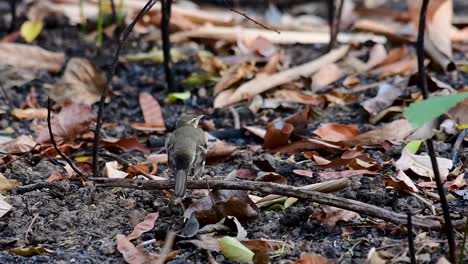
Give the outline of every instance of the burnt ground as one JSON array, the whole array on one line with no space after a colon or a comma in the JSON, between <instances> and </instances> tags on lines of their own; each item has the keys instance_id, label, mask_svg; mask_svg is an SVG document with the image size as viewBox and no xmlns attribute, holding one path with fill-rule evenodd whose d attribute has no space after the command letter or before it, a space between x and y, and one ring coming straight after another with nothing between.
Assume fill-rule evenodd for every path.
<instances>
[{"instance_id":1,"label":"burnt ground","mask_svg":"<svg viewBox=\"0 0 468 264\"><path fill-rule=\"evenodd\" d=\"M49 184L44 183L53 171L62 171L62 164L56 159L43 157L37 154L30 154L24 158L15 162L2 173L8 178L17 180L23 186L6 193L7 200L13 207L12 211L0 219L0 263L124 263L122 256L116 249L115 235L119 233L128 234L148 213L159 212L159 217L154 230L143 235L141 241L152 239L164 240L167 231L180 229L183 223L182 211L158 191L146 191L118 188L108 189L84 186L80 182L66 181ZM384 249L397 255L406 252L406 234L402 228L378 220L364 217L357 223L339 223L335 228L322 225L308 216L319 208L316 204L300 201L284 211L261 211L258 219L244 223L249 238L267 238L290 242L294 247L285 249L282 255L273 259L273 263L282 263L286 260L297 260L302 252L314 252L338 263L364 263L370 248ZM143 121L138 101L138 93L148 91L161 102L167 129L173 131L178 114L185 111L204 113L209 121L213 119L220 138L239 147L239 151L221 163L209 165L206 173L210 175L224 176L238 168L255 168L252 162L261 158L246 147L247 144L262 144L259 140L243 130L234 130L232 117L228 109L211 110L213 96L196 96L188 102L168 105L163 102L168 93L164 87L164 77L162 65L150 63L119 63L113 87L114 95L107 105L104 120L108 122L118 122L117 126L104 129L106 134L122 138L136 135L153 152L161 151L164 135L150 135L131 129L129 123ZM390 165L386 165L380 175L351 177L352 185L337 195L403 213L410 209L415 214L427 214L429 208L419 200L396 190L386 188L383 175L392 171ZM66 21L50 21L35 44L50 50L66 52L67 58L77 56L89 58L105 70L110 66L112 53L116 46L108 38L104 48L98 49L94 45L84 41L77 28L69 26ZM343 106L336 106L319 109L320 115L310 122L307 131L313 131L322 123L330 122L356 124L364 131L375 127L367 123L368 116L357 102ZM321 181L317 174L310 178L296 175L292 171L296 169L307 169L317 172L310 161L295 163L288 161L286 156L281 156L274 166L276 172L286 177L289 185L303 185ZM60 74L53 76L45 73L41 78L8 91L12 104L18 107L32 88L36 89L40 105L45 107L47 93L43 84L59 78ZM427 232L426 239L440 244L433 248L417 243L418 255L425 256L428 262L434 262L440 255L448 253L444 238L439 232ZM176 244L182 251L171 263L207 263L207 257L204 250L185 244ZM0 129L13 128L15 135L34 134L27 122L16 120L12 115L2 114L0 118ZM294 53L301 60L313 59L321 54L325 47L319 46L285 46L286 52ZM175 77L179 82L199 70L193 60L174 64ZM387 151L378 148L367 150L375 160L385 161L399 158L402 146L395 146ZM51 251L43 255L23 257L8 252L13 248L40 246ZM263 125L267 124L241 105L238 109L243 125ZM444 141L436 141L437 156L450 157L453 139ZM151 44L132 38L123 53L150 49ZM466 209L466 201L452 194L451 204L454 218ZM130 161L145 161L145 156L139 152L113 152ZM269 121L279 116L284 117L299 110L298 106L294 109L282 109L268 114ZM456 89L466 84L466 74L457 83L451 83ZM376 95L376 89L360 94L361 98L368 98ZM220 263L232 263L216 252L215 259ZM460 158L463 162L468 155L467 148L462 148ZM90 152L90 146L76 151L75 155ZM158 174L164 174L167 168L161 164L158 169ZM233 132L223 139L223 130ZM181 89L191 89L195 95L197 90L189 86ZM436 210L440 213L440 206L436 203ZM416 234L421 234L422 230L415 230ZM209 92L212 87L205 87Z\"/></svg>"}]
</instances>

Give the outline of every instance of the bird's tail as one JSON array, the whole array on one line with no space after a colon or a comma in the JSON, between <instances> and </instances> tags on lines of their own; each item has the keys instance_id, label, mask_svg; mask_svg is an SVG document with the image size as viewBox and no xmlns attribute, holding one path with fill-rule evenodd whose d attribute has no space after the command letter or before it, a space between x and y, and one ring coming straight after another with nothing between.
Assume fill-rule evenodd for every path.
<instances>
[{"instance_id":1,"label":"bird's tail","mask_svg":"<svg viewBox=\"0 0 468 264\"><path fill-rule=\"evenodd\" d=\"M187 172L186 170L178 170L175 175L175 193L176 197L184 197L186 190Z\"/></svg>"}]
</instances>

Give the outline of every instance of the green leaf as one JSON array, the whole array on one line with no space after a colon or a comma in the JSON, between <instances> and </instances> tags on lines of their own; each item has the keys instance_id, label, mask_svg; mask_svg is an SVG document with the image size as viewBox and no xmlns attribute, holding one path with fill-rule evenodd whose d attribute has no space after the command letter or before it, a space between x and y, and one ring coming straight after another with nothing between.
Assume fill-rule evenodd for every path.
<instances>
[{"instance_id":1,"label":"green leaf","mask_svg":"<svg viewBox=\"0 0 468 264\"><path fill-rule=\"evenodd\" d=\"M22 25L20 29L20 34L26 41L26 42L30 43L41 33L43 26L43 22L41 21L25 21Z\"/></svg>"},{"instance_id":2,"label":"green leaf","mask_svg":"<svg viewBox=\"0 0 468 264\"><path fill-rule=\"evenodd\" d=\"M405 150L406 149L411 152L411 153L416 154L419 149L421 144L422 144L422 140L414 140L410 142L405 146Z\"/></svg>"},{"instance_id":3,"label":"green leaf","mask_svg":"<svg viewBox=\"0 0 468 264\"><path fill-rule=\"evenodd\" d=\"M185 91L187 92L174 93L170 93L167 98L166 101L171 104L175 103L177 100L181 100L184 101L190 98L191 94L190 91Z\"/></svg>"},{"instance_id":4,"label":"green leaf","mask_svg":"<svg viewBox=\"0 0 468 264\"><path fill-rule=\"evenodd\" d=\"M412 124L413 128L417 128L423 125L428 122L434 118L436 118L445 113L461 101L468 98L468 93L466 92L446 96L432 97L428 99L414 103L405 108L403 113L410 123Z\"/></svg>"},{"instance_id":5,"label":"green leaf","mask_svg":"<svg viewBox=\"0 0 468 264\"><path fill-rule=\"evenodd\" d=\"M236 239L232 237L225 236L222 238L217 240L221 249L222 254L227 258L233 261L240 262L252 262L252 261L254 254L251 250L246 247Z\"/></svg>"},{"instance_id":6,"label":"green leaf","mask_svg":"<svg viewBox=\"0 0 468 264\"><path fill-rule=\"evenodd\" d=\"M219 82L219 78L215 77L212 77L196 73L192 73L188 78L182 81L182 83L189 85L195 86L199 86L212 84L217 82L218 80Z\"/></svg>"},{"instance_id":7,"label":"green leaf","mask_svg":"<svg viewBox=\"0 0 468 264\"><path fill-rule=\"evenodd\" d=\"M298 199L296 198L283 196L272 200L259 203L257 205L258 208L265 208L268 210L284 210L286 209L298 201Z\"/></svg>"}]
</instances>

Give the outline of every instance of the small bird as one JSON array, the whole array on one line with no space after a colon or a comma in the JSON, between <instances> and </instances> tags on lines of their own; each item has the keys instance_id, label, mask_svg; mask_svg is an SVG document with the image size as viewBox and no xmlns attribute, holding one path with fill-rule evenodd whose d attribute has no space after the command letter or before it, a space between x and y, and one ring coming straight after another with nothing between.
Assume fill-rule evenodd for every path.
<instances>
[{"instance_id":1,"label":"small bird","mask_svg":"<svg viewBox=\"0 0 468 264\"><path fill-rule=\"evenodd\" d=\"M168 164L171 172L175 174L175 193L176 197L184 197L186 190L186 182L188 177L195 177L197 180L203 172L207 153L207 139L203 130L198 127L199 120L204 116L182 115L177 122L175 131L173 133L166 142L166 149L168 156Z\"/></svg>"}]
</instances>

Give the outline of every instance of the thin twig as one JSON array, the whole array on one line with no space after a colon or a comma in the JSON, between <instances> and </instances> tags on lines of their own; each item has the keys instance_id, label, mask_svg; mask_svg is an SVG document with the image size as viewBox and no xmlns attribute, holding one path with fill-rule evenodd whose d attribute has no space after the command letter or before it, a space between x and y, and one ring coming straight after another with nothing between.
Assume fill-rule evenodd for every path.
<instances>
[{"instance_id":1,"label":"thin twig","mask_svg":"<svg viewBox=\"0 0 468 264\"><path fill-rule=\"evenodd\" d=\"M329 194L308 190L301 189L296 187L265 182L241 181L228 181L210 180L209 184L212 189L246 190L260 192L264 194L278 194L284 196L293 197L356 212L388 221L400 225L406 225L406 215L387 210L381 207L368 204L358 201L344 198ZM96 187L114 187L129 188L143 190L153 190L170 189L174 188L175 182L171 180L152 181L144 180L120 179L98 178L91 178L90 180L95 181ZM413 226L419 228L427 230L439 230L443 227L438 220L434 220L427 218L413 217ZM207 182L203 181L187 181L187 189L206 189ZM457 223L456 227L461 227L464 223Z\"/></svg>"},{"instance_id":2,"label":"thin twig","mask_svg":"<svg viewBox=\"0 0 468 264\"><path fill-rule=\"evenodd\" d=\"M112 19L113 23L117 23L117 13L115 4L115 0L110 0L111 8L112 15Z\"/></svg>"},{"instance_id":3,"label":"thin twig","mask_svg":"<svg viewBox=\"0 0 468 264\"><path fill-rule=\"evenodd\" d=\"M100 137L100 132L102 125L102 121L103 117L105 100L109 92L109 88L112 82L113 77L115 73L116 68L119 58L120 51L126 40L136 24L152 7L158 0L148 0L145 6L140 11L134 19L125 29L120 35L119 42L113 58L112 65L107 73L107 80L103 90L100 98L99 105L98 113L94 135L93 150L93 177L99 177L98 163L99 153L98 153Z\"/></svg>"},{"instance_id":4,"label":"thin twig","mask_svg":"<svg viewBox=\"0 0 468 264\"><path fill-rule=\"evenodd\" d=\"M78 167L76 167L72 160L66 155L62 151L59 147L58 147L53 134L51 123L51 102L50 97L48 97L47 104L47 122L50 139L51 142L53 146L56 151L70 166L80 177L85 178L85 176L80 170Z\"/></svg>"},{"instance_id":5,"label":"thin twig","mask_svg":"<svg viewBox=\"0 0 468 264\"><path fill-rule=\"evenodd\" d=\"M334 13L335 5L334 0L328 0L327 3L327 14L329 30L330 34L330 38L328 47L328 51L331 51L333 48L334 43L332 43L332 37L334 34L334 25L335 11Z\"/></svg>"},{"instance_id":6,"label":"thin twig","mask_svg":"<svg viewBox=\"0 0 468 264\"><path fill-rule=\"evenodd\" d=\"M8 29L8 33L10 33L14 31L16 23L16 1L18 0L10 0L9 3L10 7L11 19L10 24Z\"/></svg>"},{"instance_id":7,"label":"thin twig","mask_svg":"<svg viewBox=\"0 0 468 264\"><path fill-rule=\"evenodd\" d=\"M166 258L172 248L173 244L175 239L176 233L172 231L171 231L167 234L165 242L158 259L157 258L156 264L161 264L165 263Z\"/></svg>"},{"instance_id":8,"label":"thin twig","mask_svg":"<svg viewBox=\"0 0 468 264\"><path fill-rule=\"evenodd\" d=\"M449 261L455 264L457 263L456 252L456 246L450 212L443 185L441 179L433 143L432 139L430 138L426 140L427 153L429 154L436 183L444 218L445 224L443 230L446 231L449 248ZM428 99L429 95L426 77L424 61L424 40L426 16L429 0L423 0L421 7L419 21L419 26L417 40L417 55L418 67L419 85L424 99Z\"/></svg>"},{"instance_id":9,"label":"thin twig","mask_svg":"<svg viewBox=\"0 0 468 264\"><path fill-rule=\"evenodd\" d=\"M468 218L467 218L465 223L464 230L463 240L462 242L461 251L459 255L459 263L463 263L464 259L464 255L466 242L468 234Z\"/></svg>"},{"instance_id":10,"label":"thin twig","mask_svg":"<svg viewBox=\"0 0 468 264\"><path fill-rule=\"evenodd\" d=\"M162 15L161 18L161 27L162 43L164 62L163 61L167 86L168 90L172 91L176 90L174 86L175 82L174 83L174 78L172 70L171 48L170 37L170 24L171 12L172 0L161 0L162 7L161 8Z\"/></svg>"},{"instance_id":11,"label":"thin twig","mask_svg":"<svg viewBox=\"0 0 468 264\"><path fill-rule=\"evenodd\" d=\"M411 210L408 210L407 213L407 223L408 241L409 252L410 256L411 264L415 264L417 263L416 260L415 252L413 235L412 220Z\"/></svg>"},{"instance_id":12,"label":"thin twig","mask_svg":"<svg viewBox=\"0 0 468 264\"><path fill-rule=\"evenodd\" d=\"M337 36L339 32L340 28L341 19L343 6L344 4L344 0L340 0L337 12L334 14L336 17L336 19L333 19L333 23L332 25L333 29L329 31L331 32L329 46L329 50L330 50L336 47Z\"/></svg>"},{"instance_id":13,"label":"thin twig","mask_svg":"<svg viewBox=\"0 0 468 264\"><path fill-rule=\"evenodd\" d=\"M454 166L458 166L459 163L458 159L460 148L463 142L465 137L468 133L468 129L466 128L464 129L462 129L457 137L457 138L452 149L452 161L454 165Z\"/></svg>"},{"instance_id":14,"label":"thin twig","mask_svg":"<svg viewBox=\"0 0 468 264\"><path fill-rule=\"evenodd\" d=\"M277 30L269 27L251 18L246 14L235 9L225 0L223 0L225 4L231 12L237 13L238 14L242 16L248 20L265 29L268 30L275 32L279 34L280 34L280 31Z\"/></svg>"},{"instance_id":15,"label":"thin twig","mask_svg":"<svg viewBox=\"0 0 468 264\"><path fill-rule=\"evenodd\" d=\"M229 109L233 117L234 123L234 128L236 129L240 129L241 127L240 121L240 117L239 114L235 108L236 107L231 106L230 108L229 106Z\"/></svg>"},{"instance_id":16,"label":"thin twig","mask_svg":"<svg viewBox=\"0 0 468 264\"><path fill-rule=\"evenodd\" d=\"M25 238L26 243L29 243L28 239L28 235L30 232L35 221L39 215L39 213L36 213L31 221L25 234L24 240Z\"/></svg>"}]
</instances>

